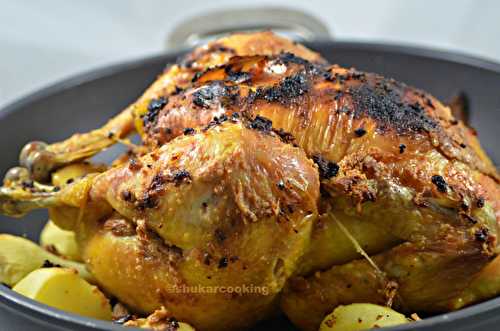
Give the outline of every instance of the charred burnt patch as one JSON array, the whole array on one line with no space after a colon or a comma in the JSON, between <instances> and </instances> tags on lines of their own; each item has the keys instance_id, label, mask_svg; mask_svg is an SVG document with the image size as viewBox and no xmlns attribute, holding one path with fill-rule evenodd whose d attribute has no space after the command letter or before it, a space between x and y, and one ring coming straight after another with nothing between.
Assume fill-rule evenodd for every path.
<instances>
[{"instance_id":1,"label":"charred burnt patch","mask_svg":"<svg viewBox=\"0 0 500 331\"><path fill-rule=\"evenodd\" d=\"M222 84L209 84L202 87L197 90L193 95L193 102L196 106L204 108L209 108L214 102L218 96L223 93L223 88Z\"/></svg>"},{"instance_id":2,"label":"charred burnt patch","mask_svg":"<svg viewBox=\"0 0 500 331\"><path fill-rule=\"evenodd\" d=\"M48 260L44 260L43 265L42 264L41 268L58 268L62 267L61 265L52 263L52 262Z\"/></svg>"},{"instance_id":3,"label":"charred burnt patch","mask_svg":"<svg viewBox=\"0 0 500 331\"><path fill-rule=\"evenodd\" d=\"M281 62L285 64L293 63L305 66L313 65L309 61L294 54L289 52L282 52L278 57Z\"/></svg>"},{"instance_id":4,"label":"charred burnt patch","mask_svg":"<svg viewBox=\"0 0 500 331\"><path fill-rule=\"evenodd\" d=\"M219 81L212 81L198 88L193 94L193 103L197 106L203 108L209 108L216 105L222 105L224 106L233 105L236 101L239 95L239 88L236 86L226 86L223 82Z\"/></svg>"},{"instance_id":5,"label":"charred burnt patch","mask_svg":"<svg viewBox=\"0 0 500 331\"><path fill-rule=\"evenodd\" d=\"M252 129L265 133L269 133L272 129L272 121L262 116L258 115L254 118L254 119L250 121L249 126Z\"/></svg>"},{"instance_id":6,"label":"charred burnt patch","mask_svg":"<svg viewBox=\"0 0 500 331\"><path fill-rule=\"evenodd\" d=\"M321 179L328 179L337 176L339 169L339 165L336 163L325 159L320 155L316 155L312 157L312 158L314 162L318 167L319 174Z\"/></svg>"},{"instance_id":7,"label":"charred burnt patch","mask_svg":"<svg viewBox=\"0 0 500 331\"><path fill-rule=\"evenodd\" d=\"M142 211L146 209L150 209L158 207L158 197L161 193L163 191L166 180L162 174L158 173L158 174L154 175L146 191L141 198L136 200L135 203L138 209Z\"/></svg>"},{"instance_id":8,"label":"charred burnt patch","mask_svg":"<svg viewBox=\"0 0 500 331\"><path fill-rule=\"evenodd\" d=\"M240 113L239 112L235 112L233 113L232 113L229 119L232 123L238 123L240 121L241 117Z\"/></svg>"},{"instance_id":9,"label":"charred burnt patch","mask_svg":"<svg viewBox=\"0 0 500 331\"><path fill-rule=\"evenodd\" d=\"M350 69L348 72L344 73L325 71L323 74L325 80L336 83L343 84L349 81L352 82L357 81L355 82L363 83L367 82L367 74L363 72L358 71L354 69Z\"/></svg>"},{"instance_id":10,"label":"charred burnt patch","mask_svg":"<svg viewBox=\"0 0 500 331\"><path fill-rule=\"evenodd\" d=\"M431 179L432 183L437 187L438 191L443 192L441 193L446 193L448 185L447 184L443 177L439 175L433 175Z\"/></svg>"},{"instance_id":11,"label":"charred burnt patch","mask_svg":"<svg viewBox=\"0 0 500 331\"><path fill-rule=\"evenodd\" d=\"M167 176L160 173L154 175L146 191L141 198L137 199L133 199L138 209L141 210L156 208L159 202L158 199L159 197L165 189L165 185L169 183L173 183L176 187L183 183L187 183L191 182L191 176L189 172L185 170L174 170L171 174Z\"/></svg>"},{"instance_id":12,"label":"charred burnt patch","mask_svg":"<svg viewBox=\"0 0 500 331\"><path fill-rule=\"evenodd\" d=\"M282 128L278 129L273 129L273 132L277 135L279 136L282 141L283 142L289 144L293 144L295 140L295 137L289 132L287 132Z\"/></svg>"},{"instance_id":13,"label":"charred burnt patch","mask_svg":"<svg viewBox=\"0 0 500 331\"><path fill-rule=\"evenodd\" d=\"M256 91L255 98L258 99L263 99L269 102L277 102L283 104L289 104L292 100L297 98L309 92L310 88L310 80L308 75L304 70L291 76L285 78L279 83L275 86L270 87L266 88L260 88Z\"/></svg>"},{"instance_id":14,"label":"charred burnt patch","mask_svg":"<svg viewBox=\"0 0 500 331\"><path fill-rule=\"evenodd\" d=\"M369 201L373 202L376 201L376 194L372 191L368 189L361 192L361 203L363 203Z\"/></svg>"},{"instance_id":15,"label":"charred burnt patch","mask_svg":"<svg viewBox=\"0 0 500 331\"><path fill-rule=\"evenodd\" d=\"M148 189L149 192L156 192L162 190L165 182L166 182L165 178L160 174L156 174L153 178Z\"/></svg>"},{"instance_id":16,"label":"charred burnt patch","mask_svg":"<svg viewBox=\"0 0 500 331\"><path fill-rule=\"evenodd\" d=\"M485 204L485 200L484 197L479 197L476 202L477 209L478 208L483 208Z\"/></svg>"},{"instance_id":17,"label":"charred burnt patch","mask_svg":"<svg viewBox=\"0 0 500 331\"><path fill-rule=\"evenodd\" d=\"M206 71L199 71L195 73L192 78L191 81L193 83L197 82L201 76L203 76L205 72Z\"/></svg>"},{"instance_id":18,"label":"charred burnt patch","mask_svg":"<svg viewBox=\"0 0 500 331\"><path fill-rule=\"evenodd\" d=\"M229 260L228 257L224 257L220 258L220 259L218 263L218 267L219 269L226 268L228 265Z\"/></svg>"},{"instance_id":19,"label":"charred burnt patch","mask_svg":"<svg viewBox=\"0 0 500 331\"><path fill-rule=\"evenodd\" d=\"M460 212L459 214L461 218L463 218L467 223L472 225L477 224L477 220L475 219L466 212Z\"/></svg>"},{"instance_id":20,"label":"charred burnt patch","mask_svg":"<svg viewBox=\"0 0 500 331\"><path fill-rule=\"evenodd\" d=\"M294 54L289 52L283 52L285 53L281 53L278 57L278 60L282 63L286 65L291 63L296 64L303 66L305 71L309 74L322 74L326 73L326 70L324 70L324 66L318 65L319 64L314 64L309 61Z\"/></svg>"},{"instance_id":21,"label":"charred burnt patch","mask_svg":"<svg viewBox=\"0 0 500 331\"><path fill-rule=\"evenodd\" d=\"M476 230L475 234L474 232L475 238L476 240L480 242L485 242L488 240L489 234L489 230L486 228L481 228L477 230Z\"/></svg>"},{"instance_id":22,"label":"charred burnt patch","mask_svg":"<svg viewBox=\"0 0 500 331\"><path fill-rule=\"evenodd\" d=\"M238 84L246 82L252 79L252 77L251 73L239 70L234 70L233 66L231 65L227 65L224 69L224 70L227 75L226 81L232 82L233 83Z\"/></svg>"},{"instance_id":23,"label":"charred burnt patch","mask_svg":"<svg viewBox=\"0 0 500 331\"><path fill-rule=\"evenodd\" d=\"M183 130L183 134L186 135L192 135L196 133L196 130L192 128L186 128Z\"/></svg>"},{"instance_id":24,"label":"charred burnt patch","mask_svg":"<svg viewBox=\"0 0 500 331\"><path fill-rule=\"evenodd\" d=\"M123 201L124 200L126 202L132 202L136 199L135 198L131 191L127 190L123 190L120 195Z\"/></svg>"},{"instance_id":25,"label":"charred burnt patch","mask_svg":"<svg viewBox=\"0 0 500 331\"><path fill-rule=\"evenodd\" d=\"M367 116L373 119L377 122L379 130L395 129L400 134L406 134L414 132L427 132L432 131L438 128L438 123L427 114L424 107L419 102L409 103L404 100L404 92L407 87L403 84L397 83L393 80L383 78L377 76L375 83L356 84L347 91L351 98L354 108L354 114L356 118Z\"/></svg>"},{"instance_id":26,"label":"charred burnt patch","mask_svg":"<svg viewBox=\"0 0 500 331\"><path fill-rule=\"evenodd\" d=\"M222 114L222 115L217 117L217 116L213 118L213 120L208 123L207 126L204 127L202 131L206 131L212 128L220 125L225 122L229 120L229 118L226 114ZM231 119L233 122L236 121L236 117L231 116Z\"/></svg>"},{"instance_id":27,"label":"charred burnt patch","mask_svg":"<svg viewBox=\"0 0 500 331\"><path fill-rule=\"evenodd\" d=\"M141 211L143 211L147 209L152 209L157 207L158 205L158 200L156 195L153 195L148 192L147 192L140 198L142 199L137 200L136 204L137 208Z\"/></svg>"},{"instance_id":28,"label":"charred burnt patch","mask_svg":"<svg viewBox=\"0 0 500 331\"><path fill-rule=\"evenodd\" d=\"M234 83L238 84L246 82L252 79L252 75L250 73L246 72L238 71L240 72L231 71L228 76L227 80Z\"/></svg>"},{"instance_id":29,"label":"charred burnt patch","mask_svg":"<svg viewBox=\"0 0 500 331\"><path fill-rule=\"evenodd\" d=\"M159 112L163 109L168 102L168 98L162 97L159 98L151 100L147 108L148 112L142 117L144 127L148 127L152 126L156 123L158 116Z\"/></svg>"},{"instance_id":30,"label":"charred burnt patch","mask_svg":"<svg viewBox=\"0 0 500 331\"><path fill-rule=\"evenodd\" d=\"M354 130L354 132L357 137L361 137L365 135L368 132L363 128L358 128Z\"/></svg>"},{"instance_id":31,"label":"charred burnt patch","mask_svg":"<svg viewBox=\"0 0 500 331\"><path fill-rule=\"evenodd\" d=\"M34 181L32 180L24 180L26 181L22 181L21 184L23 190L32 191L34 191L35 187L34 185Z\"/></svg>"},{"instance_id":32,"label":"charred burnt patch","mask_svg":"<svg viewBox=\"0 0 500 331\"><path fill-rule=\"evenodd\" d=\"M404 144L400 144L399 147L399 153L402 154L404 153L406 149L406 145Z\"/></svg>"},{"instance_id":33,"label":"charred burnt patch","mask_svg":"<svg viewBox=\"0 0 500 331\"><path fill-rule=\"evenodd\" d=\"M184 182L189 183L187 182L191 182L192 178L190 173L186 170L177 170L172 173L171 178L169 178L169 181L172 182L177 186L178 186Z\"/></svg>"}]
</instances>

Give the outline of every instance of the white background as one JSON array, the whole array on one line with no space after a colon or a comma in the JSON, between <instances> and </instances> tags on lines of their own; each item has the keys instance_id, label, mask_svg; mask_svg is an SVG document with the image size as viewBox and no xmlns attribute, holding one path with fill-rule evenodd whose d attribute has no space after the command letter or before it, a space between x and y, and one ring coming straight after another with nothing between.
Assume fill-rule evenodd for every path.
<instances>
[{"instance_id":1,"label":"white background","mask_svg":"<svg viewBox=\"0 0 500 331\"><path fill-rule=\"evenodd\" d=\"M337 39L380 41L420 45L463 52L500 61L500 1L490 0L433 0L376 0L322 1L314 0L300 1L288 0L284 1L188 0L183 1L157 0L30 0L0 0L0 106L43 86L82 71L112 63L158 53L165 51L165 39L175 26L187 18L207 11L222 8L274 5L286 6L306 11L318 17L327 24Z\"/></svg>"}]
</instances>

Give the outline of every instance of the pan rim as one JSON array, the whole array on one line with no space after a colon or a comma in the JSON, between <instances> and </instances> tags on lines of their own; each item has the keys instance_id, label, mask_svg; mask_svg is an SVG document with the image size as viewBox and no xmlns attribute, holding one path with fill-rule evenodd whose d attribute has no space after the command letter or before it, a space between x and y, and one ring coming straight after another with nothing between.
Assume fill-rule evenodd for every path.
<instances>
[{"instance_id":1,"label":"pan rim","mask_svg":"<svg viewBox=\"0 0 500 331\"><path fill-rule=\"evenodd\" d=\"M67 90L98 79L104 78L123 71L138 69L148 64L163 62L168 58L173 59L186 52L181 50L170 53L163 53L122 62L85 71L79 74L74 75L51 84L46 87L19 97L0 108L0 121L4 120L10 114L51 95ZM363 42L359 41L335 41L324 40L303 43L313 49L318 49L322 47L336 47L345 49L373 51L405 55L453 63L493 72L500 75L500 63L476 56L463 53L403 44ZM0 304L10 310L27 318L46 323L53 321L61 321L68 325L76 325L94 330L123 330L122 326L108 322L80 316L56 309L27 298L14 292L6 286L0 285ZM422 329L428 326L446 325L449 323L462 321L474 316L483 316L500 308L500 296L453 312L442 314L427 318L415 324L411 324L387 329L395 331ZM489 319L483 319L483 323ZM130 330L139 329L129 328Z\"/></svg>"}]
</instances>

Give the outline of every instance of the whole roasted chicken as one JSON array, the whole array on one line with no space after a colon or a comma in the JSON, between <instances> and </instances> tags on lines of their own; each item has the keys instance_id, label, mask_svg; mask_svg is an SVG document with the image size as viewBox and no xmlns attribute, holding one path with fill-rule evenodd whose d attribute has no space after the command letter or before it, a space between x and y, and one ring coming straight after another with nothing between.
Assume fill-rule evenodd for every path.
<instances>
[{"instance_id":1,"label":"whole roasted chicken","mask_svg":"<svg viewBox=\"0 0 500 331\"><path fill-rule=\"evenodd\" d=\"M500 292L500 267L497 236L500 217L500 176L482 149L473 130L451 115L450 109L423 91L377 75L331 65L313 51L268 32L248 34L235 34L194 50L177 63L168 67L137 101L99 129L50 145L33 141L21 151L20 165L7 173L0 194L0 212L18 217L35 208L48 208L52 220L61 227L76 231L83 259L101 287L137 312L147 314L163 306L176 318L187 321L200 330L226 330L246 328L281 311L300 329L316 330L323 317L340 304L363 302L391 305L405 312L435 313L453 310L495 296ZM86 163L86 174L57 187L50 183L53 173L82 162L114 143L127 143L126 136L138 132L143 142L142 146L129 145L131 151L104 169ZM252 289L233 293L229 288ZM227 289L204 292L202 289Z\"/></svg>"}]
</instances>

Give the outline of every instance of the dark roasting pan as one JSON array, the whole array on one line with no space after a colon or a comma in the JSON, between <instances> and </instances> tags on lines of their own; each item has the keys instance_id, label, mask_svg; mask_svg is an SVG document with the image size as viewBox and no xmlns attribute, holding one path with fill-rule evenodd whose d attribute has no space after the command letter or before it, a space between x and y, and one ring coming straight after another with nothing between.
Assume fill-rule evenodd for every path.
<instances>
[{"instance_id":1,"label":"dark roasting pan","mask_svg":"<svg viewBox=\"0 0 500 331\"><path fill-rule=\"evenodd\" d=\"M83 132L99 126L135 99L155 78L167 63L175 61L181 52L145 58L92 71L76 76L20 99L0 111L0 140L3 146L0 161L1 174L18 163L18 153L25 143L34 139L52 142L66 138L75 132ZM404 46L368 43L336 42L331 40L306 42L307 46L319 52L333 63L366 71L376 72L410 84L428 91L443 101L447 101L460 92L465 92L470 102L470 124L477 130L483 146L496 163L500 163L500 135L499 131L500 117L500 64L461 54ZM48 307L16 294L0 284L0 331L35 330L49 331L62 330L124 330L121 326L77 316ZM415 324L391 329L427 331L444 330L498 330L500 323L500 297L458 311L429 318ZM35 241L47 217L45 212L35 212L20 220L12 220L0 215L0 232L26 236ZM288 330L293 329L284 318L270 321L258 326L255 330Z\"/></svg>"}]
</instances>

